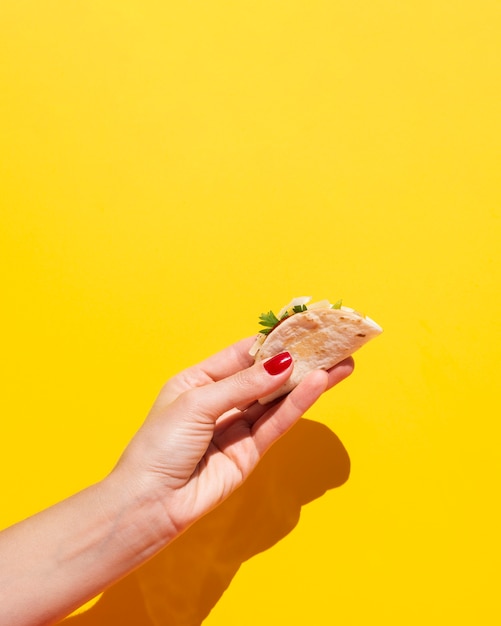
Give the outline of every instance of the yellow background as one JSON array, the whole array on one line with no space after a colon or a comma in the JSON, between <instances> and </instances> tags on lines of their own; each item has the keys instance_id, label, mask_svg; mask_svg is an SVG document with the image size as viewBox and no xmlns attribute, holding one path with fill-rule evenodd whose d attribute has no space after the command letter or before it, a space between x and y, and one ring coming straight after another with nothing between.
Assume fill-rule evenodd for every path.
<instances>
[{"instance_id":1,"label":"yellow background","mask_svg":"<svg viewBox=\"0 0 501 626\"><path fill-rule=\"evenodd\" d=\"M395 0L221 1L212 2L3 0L0 5L0 221L2 363L0 405L1 526L9 525L106 475L142 421L162 382L176 371L257 329L257 315L298 295L337 299L369 313L386 331L356 356L356 373L312 408L304 425L333 444L317 458L317 492L281 534L238 567L204 625L344 624L495 624L499 620L500 344L500 48L501 4L497 1ZM293 444L286 458L296 485L315 459L314 449L322 438L306 436ZM273 504L264 491L261 533ZM328 485L322 483L322 472L339 473ZM280 484L272 498L282 507Z\"/></svg>"}]
</instances>

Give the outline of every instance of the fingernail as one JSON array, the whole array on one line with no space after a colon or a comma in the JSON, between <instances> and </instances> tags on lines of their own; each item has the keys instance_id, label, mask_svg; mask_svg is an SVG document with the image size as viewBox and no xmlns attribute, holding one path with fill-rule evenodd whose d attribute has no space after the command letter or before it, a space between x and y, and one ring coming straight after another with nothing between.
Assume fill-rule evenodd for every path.
<instances>
[{"instance_id":1,"label":"fingernail","mask_svg":"<svg viewBox=\"0 0 501 626\"><path fill-rule=\"evenodd\" d=\"M263 363L265 370L271 375L277 375L283 372L288 369L292 362L292 357L290 353L286 351L278 354L272 357Z\"/></svg>"}]
</instances>

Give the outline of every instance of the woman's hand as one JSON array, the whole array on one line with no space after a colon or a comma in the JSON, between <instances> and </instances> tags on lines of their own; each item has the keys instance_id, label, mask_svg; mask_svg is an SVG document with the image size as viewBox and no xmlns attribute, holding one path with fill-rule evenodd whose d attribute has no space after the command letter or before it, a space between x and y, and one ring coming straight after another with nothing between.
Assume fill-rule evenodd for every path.
<instances>
[{"instance_id":1,"label":"woman's hand","mask_svg":"<svg viewBox=\"0 0 501 626\"><path fill-rule=\"evenodd\" d=\"M170 527L167 532L179 533L230 494L249 474L269 447L297 421L322 393L348 376L353 371L353 359L347 359L328 372L314 371L285 398L270 405L262 406L256 401L281 386L292 373L292 361L288 353L278 355L267 362L254 364L248 352L254 339L250 338L239 342L175 376L163 388L147 419L125 452L115 471L125 476L133 488L154 493L164 506Z\"/></svg>"},{"instance_id":2,"label":"woman's hand","mask_svg":"<svg viewBox=\"0 0 501 626\"><path fill-rule=\"evenodd\" d=\"M261 406L255 401L276 389L291 375L292 363L287 352L255 365L248 354L252 339L240 342L177 375L165 385L145 422L131 442L114 470L103 480L0 533L0 623L21 626L47 626L54 623L155 555L182 531L226 497L246 478L272 443L291 427L322 393L351 373L354 361L348 359L328 372L314 371L284 399L271 405Z\"/></svg>"}]
</instances>

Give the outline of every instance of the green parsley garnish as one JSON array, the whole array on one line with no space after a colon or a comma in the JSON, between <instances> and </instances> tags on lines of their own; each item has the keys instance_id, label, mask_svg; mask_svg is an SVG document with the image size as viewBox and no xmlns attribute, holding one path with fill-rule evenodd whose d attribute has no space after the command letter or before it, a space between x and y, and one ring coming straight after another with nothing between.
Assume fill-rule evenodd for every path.
<instances>
[{"instance_id":1,"label":"green parsley garnish","mask_svg":"<svg viewBox=\"0 0 501 626\"><path fill-rule=\"evenodd\" d=\"M269 312L261 314L259 318L259 325L266 327L259 331L261 334L268 335L274 328L291 315L288 311L283 314L280 319L270 310ZM297 305L292 307L292 314L300 313L306 311L307 309L306 305Z\"/></svg>"},{"instance_id":2,"label":"green parsley garnish","mask_svg":"<svg viewBox=\"0 0 501 626\"><path fill-rule=\"evenodd\" d=\"M267 313L262 313L259 318L259 325L266 327L258 331L262 334L266 335L270 333L280 322L280 321L271 310Z\"/></svg>"},{"instance_id":3,"label":"green parsley garnish","mask_svg":"<svg viewBox=\"0 0 501 626\"><path fill-rule=\"evenodd\" d=\"M287 311L279 319L271 310L266 313L262 313L259 318L259 324L264 327L258 332L264 335L268 335L271 331L283 321L294 314L301 313L307 311L307 307L304 303L303 305L296 305ZM340 309L342 305L342 300L339 300L330 307L336 309Z\"/></svg>"}]
</instances>

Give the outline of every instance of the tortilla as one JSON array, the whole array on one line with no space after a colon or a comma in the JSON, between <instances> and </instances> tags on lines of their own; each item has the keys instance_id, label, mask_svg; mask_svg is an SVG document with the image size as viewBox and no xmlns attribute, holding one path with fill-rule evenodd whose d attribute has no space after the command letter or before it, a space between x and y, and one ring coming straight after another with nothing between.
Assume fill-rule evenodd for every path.
<instances>
[{"instance_id":1,"label":"tortilla","mask_svg":"<svg viewBox=\"0 0 501 626\"><path fill-rule=\"evenodd\" d=\"M352 354L383 331L373 320L345 307L337 308L317 308L294 314L283 321L270 332L254 357L256 361L262 361L282 352L289 351L294 359L294 369L289 379L276 391L259 400L260 404L265 404L288 393L311 371L318 369L328 370Z\"/></svg>"}]
</instances>

